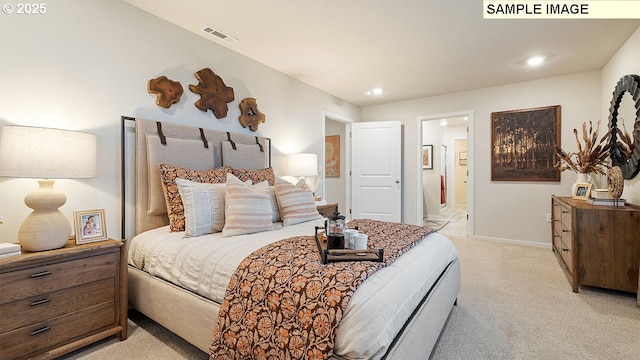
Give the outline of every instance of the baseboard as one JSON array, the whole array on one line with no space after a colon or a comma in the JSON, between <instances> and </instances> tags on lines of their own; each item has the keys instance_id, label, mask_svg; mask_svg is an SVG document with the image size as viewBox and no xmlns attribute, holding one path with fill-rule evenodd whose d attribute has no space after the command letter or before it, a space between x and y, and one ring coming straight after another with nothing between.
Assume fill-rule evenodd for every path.
<instances>
[{"instance_id":1,"label":"baseboard","mask_svg":"<svg viewBox=\"0 0 640 360\"><path fill-rule=\"evenodd\" d=\"M474 235L474 236L469 237L477 240L497 242L518 245L537 247L551 249L552 247L551 243L541 243L537 242L527 241L508 239L499 238Z\"/></svg>"}]
</instances>

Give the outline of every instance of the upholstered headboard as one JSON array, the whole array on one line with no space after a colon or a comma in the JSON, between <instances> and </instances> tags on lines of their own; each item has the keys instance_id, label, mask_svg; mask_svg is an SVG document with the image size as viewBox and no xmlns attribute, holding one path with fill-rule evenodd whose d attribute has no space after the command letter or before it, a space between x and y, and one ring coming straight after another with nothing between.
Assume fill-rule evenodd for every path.
<instances>
[{"instance_id":1,"label":"upholstered headboard","mask_svg":"<svg viewBox=\"0 0 640 360\"><path fill-rule=\"evenodd\" d=\"M225 165L240 169L259 169L271 166L271 142L269 138L214 130L144 119L123 117L123 132L122 136L123 154L123 238L129 238L141 232L169 224L158 165L163 163L194 170L204 170Z\"/></svg>"}]
</instances>

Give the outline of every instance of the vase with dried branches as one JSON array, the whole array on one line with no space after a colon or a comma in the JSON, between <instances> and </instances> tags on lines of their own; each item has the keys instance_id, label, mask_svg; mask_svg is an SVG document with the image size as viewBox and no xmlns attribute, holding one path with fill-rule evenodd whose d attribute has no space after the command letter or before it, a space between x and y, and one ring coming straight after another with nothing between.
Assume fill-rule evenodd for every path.
<instances>
[{"instance_id":1,"label":"vase with dried branches","mask_svg":"<svg viewBox=\"0 0 640 360\"><path fill-rule=\"evenodd\" d=\"M591 182L591 174L597 174L606 175L610 164L609 158L610 152L610 132L608 131L598 141L600 126L600 121L598 121L595 130L591 121L582 123L582 143L577 129L573 130L576 141L577 152L566 152L556 145L555 149L558 156L558 160L554 166L561 171L570 170L578 174L576 183L580 183Z\"/></svg>"}]
</instances>

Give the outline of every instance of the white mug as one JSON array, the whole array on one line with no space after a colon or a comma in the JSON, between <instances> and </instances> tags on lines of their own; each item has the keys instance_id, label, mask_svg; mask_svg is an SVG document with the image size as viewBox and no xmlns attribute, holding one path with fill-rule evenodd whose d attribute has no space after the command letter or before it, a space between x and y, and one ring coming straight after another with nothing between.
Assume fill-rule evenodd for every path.
<instances>
[{"instance_id":1,"label":"white mug","mask_svg":"<svg viewBox=\"0 0 640 360\"><path fill-rule=\"evenodd\" d=\"M368 235L360 233L354 235L354 249L357 250L365 250L367 249Z\"/></svg>"},{"instance_id":2,"label":"white mug","mask_svg":"<svg viewBox=\"0 0 640 360\"><path fill-rule=\"evenodd\" d=\"M348 249L354 249L355 246L354 241L354 237L358 232L358 230L352 229L346 229L345 231L344 229L345 243L345 247Z\"/></svg>"}]
</instances>

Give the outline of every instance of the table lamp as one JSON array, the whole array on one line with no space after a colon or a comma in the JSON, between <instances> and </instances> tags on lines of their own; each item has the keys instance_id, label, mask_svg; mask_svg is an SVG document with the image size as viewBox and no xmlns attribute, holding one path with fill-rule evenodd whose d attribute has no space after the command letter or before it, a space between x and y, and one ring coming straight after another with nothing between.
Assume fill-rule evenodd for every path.
<instances>
[{"instance_id":1,"label":"table lamp","mask_svg":"<svg viewBox=\"0 0 640 360\"><path fill-rule=\"evenodd\" d=\"M316 179L309 181L307 177L318 177L318 158L316 154L304 153L296 153L294 154L290 154L286 156L286 165L287 175L295 177L304 178L314 195L318 185Z\"/></svg>"},{"instance_id":2,"label":"table lamp","mask_svg":"<svg viewBox=\"0 0 640 360\"><path fill-rule=\"evenodd\" d=\"M61 191L53 188L54 179L89 178L96 176L96 135L87 133L58 129L9 125L2 127L0 138L0 176L23 178L38 178L39 188L25 196L25 204L33 210L25 219L18 232L18 240L25 251L42 251L63 247L69 239L71 228L69 220L57 209L66 202L66 195Z\"/></svg>"}]
</instances>

